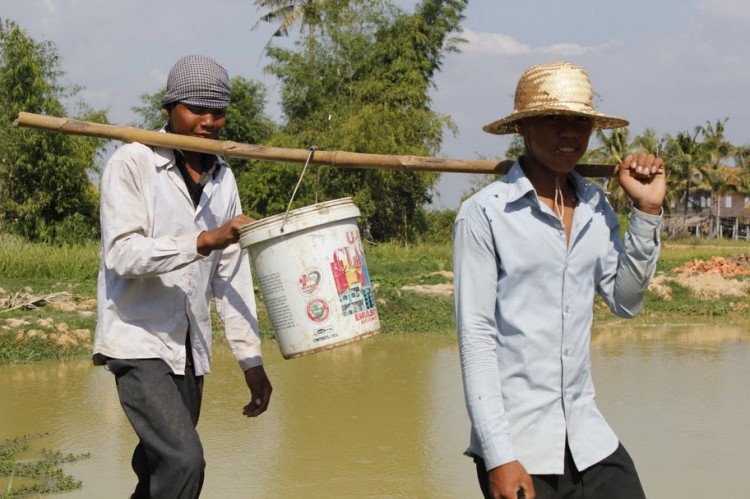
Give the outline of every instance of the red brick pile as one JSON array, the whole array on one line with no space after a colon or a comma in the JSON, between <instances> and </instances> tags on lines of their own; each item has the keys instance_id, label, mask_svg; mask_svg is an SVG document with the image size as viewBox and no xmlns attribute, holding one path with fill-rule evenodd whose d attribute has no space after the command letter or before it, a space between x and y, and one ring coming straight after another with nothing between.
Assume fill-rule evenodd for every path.
<instances>
[{"instance_id":1,"label":"red brick pile","mask_svg":"<svg viewBox=\"0 0 750 499\"><path fill-rule=\"evenodd\" d=\"M696 273L719 274L723 276L744 275L750 275L750 255L746 254L742 254L733 257L730 259L718 256L711 257L709 261L703 260L694 260L674 269L673 272Z\"/></svg>"}]
</instances>

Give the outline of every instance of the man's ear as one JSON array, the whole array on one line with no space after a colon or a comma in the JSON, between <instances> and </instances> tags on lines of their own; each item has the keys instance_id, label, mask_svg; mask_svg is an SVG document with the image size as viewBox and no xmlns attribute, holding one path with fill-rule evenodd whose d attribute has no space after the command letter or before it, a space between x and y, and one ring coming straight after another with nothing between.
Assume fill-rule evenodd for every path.
<instances>
[{"instance_id":1,"label":"man's ear","mask_svg":"<svg viewBox=\"0 0 750 499\"><path fill-rule=\"evenodd\" d=\"M523 136L524 134L523 126L522 125L521 121L518 121L513 124L514 131L518 134Z\"/></svg>"}]
</instances>

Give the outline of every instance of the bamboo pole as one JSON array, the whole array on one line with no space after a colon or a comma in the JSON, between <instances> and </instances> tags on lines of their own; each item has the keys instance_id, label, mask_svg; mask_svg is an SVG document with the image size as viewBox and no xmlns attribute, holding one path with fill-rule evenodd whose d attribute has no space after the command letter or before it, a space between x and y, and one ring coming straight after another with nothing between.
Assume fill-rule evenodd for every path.
<instances>
[{"instance_id":1,"label":"bamboo pole","mask_svg":"<svg viewBox=\"0 0 750 499\"><path fill-rule=\"evenodd\" d=\"M111 139L128 143L139 142L147 145L193 151L243 159L304 163L308 158L311 150L271 147L208 139L141 129L133 127L101 124L68 118L54 117L24 112L20 112L13 125L69 134ZM492 174L506 173L513 166L513 161L448 159L407 155L394 155L359 153L353 152L315 150L310 163L320 165L328 165L341 168L360 168L400 170ZM602 178L614 175L615 166L600 164L578 164L576 169L582 176Z\"/></svg>"}]
</instances>

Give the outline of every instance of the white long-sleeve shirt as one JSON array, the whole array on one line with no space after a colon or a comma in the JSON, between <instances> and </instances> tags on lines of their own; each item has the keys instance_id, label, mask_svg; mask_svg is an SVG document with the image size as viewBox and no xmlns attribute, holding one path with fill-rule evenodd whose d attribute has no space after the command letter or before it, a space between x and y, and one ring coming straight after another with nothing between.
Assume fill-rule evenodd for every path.
<instances>
[{"instance_id":1,"label":"white long-sleeve shirt","mask_svg":"<svg viewBox=\"0 0 750 499\"><path fill-rule=\"evenodd\" d=\"M583 470L615 452L619 441L597 408L591 374L590 343L594 295L597 291L613 312L621 317L632 317L640 311L647 286L655 270L659 251L660 218L634 210L622 244L617 218L601 189L574 172L571 176L578 197L569 244L560 221L548 207L537 198L535 190L517 162L506 176L480 191L462 205L454 226L454 261L456 316L465 396L472 427L471 443L467 453L483 457L488 470L518 459L530 474L563 474L566 437L577 468Z\"/></svg>"},{"instance_id":2,"label":"white long-sleeve shirt","mask_svg":"<svg viewBox=\"0 0 750 499\"><path fill-rule=\"evenodd\" d=\"M197 252L197 238L202 231L216 229L242 212L234 176L224 161L205 186L198 206L194 206L171 149L153 148L137 143L120 146L107 163L101 179L101 215L102 249L98 282L98 320L93 349L95 364L102 364L106 358L159 358L164 360L176 374L183 374L186 362L186 333L190 330L193 359L197 376L210 372L211 334L210 302L213 295L231 349L243 370L262 364L255 300L249 261L246 252L235 244L204 257Z\"/></svg>"}]
</instances>

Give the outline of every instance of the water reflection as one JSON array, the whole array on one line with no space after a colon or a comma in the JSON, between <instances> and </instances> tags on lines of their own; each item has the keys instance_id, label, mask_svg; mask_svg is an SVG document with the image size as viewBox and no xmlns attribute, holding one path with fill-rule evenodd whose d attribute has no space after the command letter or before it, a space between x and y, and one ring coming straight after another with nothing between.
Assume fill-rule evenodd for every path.
<instances>
[{"instance_id":1,"label":"water reflection","mask_svg":"<svg viewBox=\"0 0 750 499\"><path fill-rule=\"evenodd\" d=\"M750 398L747 393L750 367L750 330L747 326L695 324L689 325L655 326L634 329L611 327L597 332L591 343L599 406L634 458L649 498L743 497L747 495L741 478L750 459L750 434L747 430L747 422L750 418Z\"/></svg>"},{"instance_id":2,"label":"water reflection","mask_svg":"<svg viewBox=\"0 0 750 499\"><path fill-rule=\"evenodd\" d=\"M267 369L276 389L268 414L250 421L240 415L248 395L240 371L226 349L217 349L213 373L207 377L204 407L199 427L205 446L208 464L204 498L272 498L283 497L324 498L373 497L402 498L453 498L478 497L471 461L461 455L468 441L468 420L464 408L455 338L435 335L400 337L381 335L351 345L292 360L282 360L276 344L266 343ZM743 496L743 467L750 459L750 436L744 427L750 416L750 398L745 396L750 370L750 330L741 326L684 326L631 328L613 326L596 331L591 345L599 405L635 459L649 497ZM38 446L76 453L91 452L91 458L65 467L85 484L83 489L60 497L127 497L134 483L128 464L135 438L118 404L112 375L83 361L0 367L0 402L0 438L47 431L51 433Z\"/></svg>"}]
</instances>

